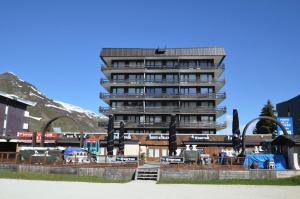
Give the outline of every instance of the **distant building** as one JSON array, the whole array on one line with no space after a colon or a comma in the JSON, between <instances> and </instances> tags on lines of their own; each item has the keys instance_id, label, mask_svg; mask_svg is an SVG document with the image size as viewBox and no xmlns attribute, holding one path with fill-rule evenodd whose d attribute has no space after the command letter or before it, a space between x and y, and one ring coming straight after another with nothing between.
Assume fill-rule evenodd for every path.
<instances>
[{"instance_id":1,"label":"distant building","mask_svg":"<svg viewBox=\"0 0 300 199\"><path fill-rule=\"evenodd\" d=\"M300 95L297 96L289 100L279 103L276 105L276 109L278 113L278 117L292 117L293 119L293 126L294 134L296 134L300 135Z\"/></svg>"},{"instance_id":2,"label":"distant building","mask_svg":"<svg viewBox=\"0 0 300 199\"><path fill-rule=\"evenodd\" d=\"M27 108L29 106L34 106L37 104L34 102L30 102L32 101L25 100L15 95L8 94L1 91L0 92L0 136L5 137L16 137L18 132L23 131L27 131L28 129L28 124L26 120L26 119L29 115Z\"/></svg>"}]
</instances>

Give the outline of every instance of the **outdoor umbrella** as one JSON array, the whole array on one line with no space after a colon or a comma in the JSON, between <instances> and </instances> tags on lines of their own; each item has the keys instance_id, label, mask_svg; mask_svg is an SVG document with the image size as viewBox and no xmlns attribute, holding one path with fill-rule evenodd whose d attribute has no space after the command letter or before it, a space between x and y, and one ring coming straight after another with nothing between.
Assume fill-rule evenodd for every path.
<instances>
[{"instance_id":1,"label":"outdoor umbrella","mask_svg":"<svg viewBox=\"0 0 300 199\"><path fill-rule=\"evenodd\" d=\"M239 120L238 113L237 109L233 109L233 114L232 129L232 133L233 137L232 140L233 148L235 151L239 151L241 145L240 140L241 142L240 137Z\"/></svg>"},{"instance_id":2,"label":"outdoor umbrella","mask_svg":"<svg viewBox=\"0 0 300 199\"><path fill-rule=\"evenodd\" d=\"M107 144L107 155L109 156L113 156L114 142L114 122L113 115L109 115L108 127Z\"/></svg>"},{"instance_id":3,"label":"outdoor umbrella","mask_svg":"<svg viewBox=\"0 0 300 199\"><path fill-rule=\"evenodd\" d=\"M83 148L84 142L84 136L82 130L80 133L80 148Z\"/></svg>"},{"instance_id":4,"label":"outdoor umbrella","mask_svg":"<svg viewBox=\"0 0 300 199\"><path fill-rule=\"evenodd\" d=\"M175 115L171 115L171 121L169 127L169 156L176 155L177 146L176 139L176 120Z\"/></svg>"},{"instance_id":5,"label":"outdoor umbrella","mask_svg":"<svg viewBox=\"0 0 300 199\"><path fill-rule=\"evenodd\" d=\"M36 139L37 133L38 132L34 131L32 137L32 147L36 147Z\"/></svg>"},{"instance_id":6,"label":"outdoor umbrella","mask_svg":"<svg viewBox=\"0 0 300 199\"><path fill-rule=\"evenodd\" d=\"M120 155L124 155L124 134L125 132L124 123L122 120L120 123L119 138L119 153Z\"/></svg>"}]
</instances>

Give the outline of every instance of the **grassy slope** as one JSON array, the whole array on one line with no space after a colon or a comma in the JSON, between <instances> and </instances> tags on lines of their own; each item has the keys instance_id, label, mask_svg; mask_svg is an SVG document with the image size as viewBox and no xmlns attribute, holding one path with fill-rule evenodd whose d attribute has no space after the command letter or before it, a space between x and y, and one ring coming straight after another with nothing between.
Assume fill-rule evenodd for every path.
<instances>
[{"instance_id":1,"label":"grassy slope","mask_svg":"<svg viewBox=\"0 0 300 199\"><path fill-rule=\"evenodd\" d=\"M63 174L51 174L37 173L21 172L17 172L6 170L0 170L0 178L11 179L18 179L35 180L39 180L58 181L72 181L85 182L104 183L125 183L129 181L121 180L111 180L93 176L82 176Z\"/></svg>"},{"instance_id":2,"label":"grassy slope","mask_svg":"<svg viewBox=\"0 0 300 199\"><path fill-rule=\"evenodd\" d=\"M296 177L285 178L281 179L238 179L210 180L177 180L169 179L161 180L157 183L162 184L210 184L229 185L296 185L300 186L300 176L296 176Z\"/></svg>"}]
</instances>

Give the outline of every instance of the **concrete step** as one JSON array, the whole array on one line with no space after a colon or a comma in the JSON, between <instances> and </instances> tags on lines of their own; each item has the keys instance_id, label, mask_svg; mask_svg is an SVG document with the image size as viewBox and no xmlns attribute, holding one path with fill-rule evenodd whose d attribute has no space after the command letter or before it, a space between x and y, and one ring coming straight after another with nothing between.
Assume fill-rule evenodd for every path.
<instances>
[{"instance_id":1,"label":"concrete step","mask_svg":"<svg viewBox=\"0 0 300 199\"><path fill-rule=\"evenodd\" d=\"M157 181L159 178L159 169L155 168L139 168L136 170L136 174L135 179L138 180L153 180Z\"/></svg>"}]
</instances>

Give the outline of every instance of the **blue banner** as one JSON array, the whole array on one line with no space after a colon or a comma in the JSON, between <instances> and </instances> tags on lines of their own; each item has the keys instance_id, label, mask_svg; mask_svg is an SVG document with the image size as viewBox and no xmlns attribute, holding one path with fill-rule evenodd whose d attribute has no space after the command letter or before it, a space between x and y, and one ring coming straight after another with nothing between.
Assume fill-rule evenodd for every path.
<instances>
[{"instance_id":1,"label":"blue banner","mask_svg":"<svg viewBox=\"0 0 300 199\"><path fill-rule=\"evenodd\" d=\"M278 121L284 126L287 131L287 132L289 135L293 135L293 121L292 117L277 117L277 121ZM277 125L277 134L279 135L283 135L283 132L281 128Z\"/></svg>"}]
</instances>

